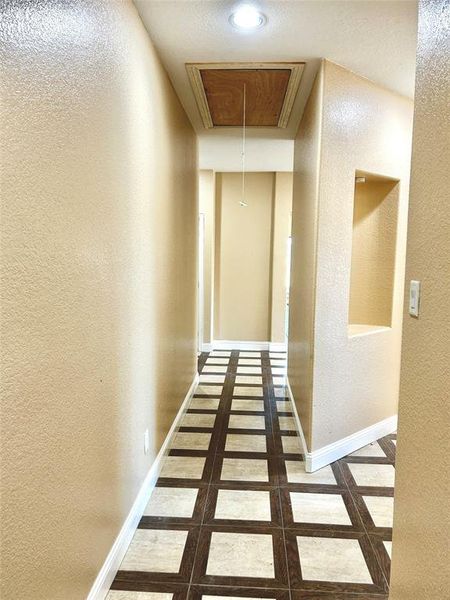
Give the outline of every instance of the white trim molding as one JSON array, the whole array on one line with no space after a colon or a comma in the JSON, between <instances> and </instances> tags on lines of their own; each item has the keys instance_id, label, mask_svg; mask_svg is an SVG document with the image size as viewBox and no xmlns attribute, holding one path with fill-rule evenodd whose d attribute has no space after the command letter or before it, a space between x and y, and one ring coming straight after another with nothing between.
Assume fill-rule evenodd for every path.
<instances>
[{"instance_id":1,"label":"white trim molding","mask_svg":"<svg viewBox=\"0 0 450 600\"><path fill-rule=\"evenodd\" d=\"M269 351L272 352L287 352L287 344L283 342L282 343L276 342L269 342Z\"/></svg>"},{"instance_id":2,"label":"white trim molding","mask_svg":"<svg viewBox=\"0 0 450 600\"><path fill-rule=\"evenodd\" d=\"M108 593L112 583L123 559L154 488L161 469L163 460L167 453L172 439L185 413L199 381L199 376L197 372L188 391L156 458L153 463L140 489L128 515L90 591L87 600L104 600Z\"/></svg>"},{"instance_id":3,"label":"white trim molding","mask_svg":"<svg viewBox=\"0 0 450 600\"><path fill-rule=\"evenodd\" d=\"M286 385L288 393L288 396L291 402L294 419L297 427L297 431L300 438L304 456L307 457L309 453L308 450L305 437L302 428L299 416L297 410L289 380L290 379L286 378Z\"/></svg>"},{"instance_id":4,"label":"white trim molding","mask_svg":"<svg viewBox=\"0 0 450 600\"><path fill-rule=\"evenodd\" d=\"M285 352L287 347L285 343L278 343L267 341L260 342L262 341L219 340L215 340L210 344L203 344L202 349L206 352L213 350L242 350L253 351L251 350L260 351Z\"/></svg>"},{"instance_id":5,"label":"white trim molding","mask_svg":"<svg viewBox=\"0 0 450 600\"><path fill-rule=\"evenodd\" d=\"M307 472L313 472L369 444L384 436L395 432L397 428L397 415L393 415L368 427L310 453L307 458L305 468Z\"/></svg>"},{"instance_id":6,"label":"white trim molding","mask_svg":"<svg viewBox=\"0 0 450 600\"><path fill-rule=\"evenodd\" d=\"M305 459L305 468L306 472L313 472L373 442L382 437L395 432L397 428L397 415L394 415L321 448L311 452L308 451L300 420L298 415L289 381L287 381L288 394L293 406L293 411L299 434L302 443Z\"/></svg>"}]
</instances>

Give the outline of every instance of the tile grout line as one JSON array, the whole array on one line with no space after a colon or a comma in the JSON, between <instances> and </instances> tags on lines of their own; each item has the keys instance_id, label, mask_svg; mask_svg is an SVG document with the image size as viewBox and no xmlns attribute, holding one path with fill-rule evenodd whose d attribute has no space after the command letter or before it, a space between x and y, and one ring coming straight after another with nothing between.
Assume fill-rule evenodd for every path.
<instances>
[{"instance_id":1,"label":"tile grout line","mask_svg":"<svg viewBox=\"0 0 450 600\"><path fill-rule=\"evenodd\" d=\"M228 417L226 409L227 401L227 395L232 395L232 391L234 386L235 374L237 370L233 372L233 360L235 351L231 351L223 384L221 396L214 425L212 434L217 433L217 438L213 450L212 466L209 477L204 505L201 520L199 526L199 534L194 555L190 577L187 588L187 600L189 600L191 588L193 584L194 573L196 565L202 530L205 522L205 517L212 486L212 481L220 443L221 441L221 433ZM208 352L201 370L202 371L207 359L210 357ZM227 391L231 386L231 392ZM238 357L235 362L238 364Z\"/></svg>"},{"instance_id":2,"label":"tile grout line","mask_svg":"<svg viewBox=\"0 0 450 600\"><path fill-rule=\"evenodd\" d=\"M282 441L279 426L275 434L274 420L274 416L278 417L276 400L273 383L272 369L272 365L269 352L267 357L268 365L266 374L267 378L267 387L269 411L271 423L272 435L272 440L277 457L277 467L278 465L279 458L277 450L278 448L277 441L278 441L282 450ZM282 501L280 481L277 472L277 492L280 515L281 527L283 539L284 557L285 561L289 599L292 600L292 594L289 569L284 520L284 514ZM273 410L275 407L275 415L273 411ZM278 436L278 440L275 438Z\"/></svg>"},{"instance_id":3,"label":"tile grout line","mask_svg":"<svg viewBox=\"0 0 450 600\"><path fill-rule=\"evenodd\" d=\"M230 350L226 373L204 372L206 389L200 392L199 397L214 397L219 399L214 411L199 405L195 413L216 415L216 420L207 427L207 420L191 421L181 431L200 433L208 429L211 433L209 448L196 449L195 441L190 450L172 449L174 456L205 456L204 473L197 482L179 483L180 487L196 487L201 493L193 510L192 522L173 522L174 528L191 530L190 558L183 553L178 574L171 580L166 574L154 572L153 579L141 579L142 591L154 585L178 585L181 591L174 593L173 600L201 599L202 594L220 594L220 589L231 595L233 590L241 590L243 600L260 592L262 598L269 598L269 591L274 593L273 600L288 600L309 593L325 594L324 598L332 597L326 582L303 580L301 565L293 553L292 541L296 536L360 539L360 548L374 584L380 586L379 590L363 590L340 588L335 592L342 598L363 597L388 598L380 589L388 589L388 565L382 544L389 536L388 527L383 531L377 529L368 517L371 513L360 500L362 493L372 494L363 486L357 487L352 478L345 459L332 464L338 489L334 492L325 483L292 479L284 471L286 461L304 461L303 455L294 452L296 446L283 446L283 436L297 437L290 429L291 423L279 418L292 415L292 406L277 403L288 400L279 378L274 386L274 376L279 377L280 373L273 374L270 351L257 351L260 358L241 356L261 365L261 384L251 382L256 373L238 373L239 366L257 366L253 365L240 365L241 351ZM258 579L256 571L248 570L246 576L235 571L222 575L219 561L212 570L215 575L205 576L212 546L210 537L216 531L239 533L240 527L242 532L272 535L272 555L274 578L267 572ZM336 525L325 528L317 521L306 518L292 521L289 494L291 490L300 492L342 494L353 528L341 529ZM223 489L270 490L270 522L259 514L252 520L252 508L248 512L233 511L222 521L218 511L218 493ZM231 463L234 459L250 460L259 458L267 462L268 478L260 477L253 479L246 466L222 480L222 462L228 457ZM251 393L235 393L245 400L263 400L263 410L245 411L242 404L232 410L236 376L240 374L247 377L237 385L262 388L262 398ZM227 435L250 435L254 433L266 439L266 452L257 452L252 442L244 446L232 446L226 451ZM264 433L257 423L229 423L230 416L256 416L262 413L265 419ZM394 467L395 449L390 439L383 438L382 448L390 464ZM203 370L211 353L200 353L198 365L199 373ZM167 483L167 487L177 487L177 479L184 476L180 472ZM159 525L155 522L156 529L170 529L170 524L163 519ZM354 461L364 464L378 464L370 457ZM386 489L374 484L379 496L386 495ZM208 394L208 385L221 386L215 393ZM223 381L214 382L214 376L223 376ZM139 580L130 578L130 587ZM378 572L382 575L383 585Z\"/></svg>"},{"instance_id":4,"label":"tile grout line","mask_svg":"<svg viewBox=\"0 0 450 600\"><path fill-rule=\"evenodd\" d=\"M349 494L349 495L355 509L356 510L362 525L364 533L368 540L373 554L387 586L387 593L389 593L390 586L390 582L386 576L383 569L382 565L379 560L378 554L375 549L373 544L371 535L373 532L368 530L366 526L365 520L362 515L357 502L355 501L353 493L348 483L347 477L345 477L341 467L341 459L335 462Z\"/></svg>"}]
</instances>

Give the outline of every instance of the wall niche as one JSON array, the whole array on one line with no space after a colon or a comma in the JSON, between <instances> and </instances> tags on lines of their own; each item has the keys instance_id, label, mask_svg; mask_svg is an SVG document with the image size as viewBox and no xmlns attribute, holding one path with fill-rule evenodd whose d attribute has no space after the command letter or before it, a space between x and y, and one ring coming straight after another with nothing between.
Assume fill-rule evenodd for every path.
<instances>
[{"instance_id":1,"label":"wall niche","mask_svg":"<svg viewBox=\"0 0 450 600\"><path fill-rule=\"evenodd\" d=\"M397 231L398 207L400 181L390 178L357 170L355 174L352 246L348 333L350 337L391 327L392 317Z\"/></svg>"}]
</instances>

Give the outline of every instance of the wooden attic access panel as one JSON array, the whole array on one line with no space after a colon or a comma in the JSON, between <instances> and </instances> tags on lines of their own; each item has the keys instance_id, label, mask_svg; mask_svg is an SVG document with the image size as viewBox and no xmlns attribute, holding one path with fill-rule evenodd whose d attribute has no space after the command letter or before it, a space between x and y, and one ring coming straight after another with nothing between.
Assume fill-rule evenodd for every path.
<instances>
[{"instance_id":1,"label":"wooden attic access panel","mask_svg":"<svg viewBox=\"0 0 450 600\"><path fill-rule=\"evenodd\" d=\"M244 83L246 87L246 126L278 126L291 74L291 69L201 69L200 73L213 126L242 126L243 120L243 103Z\"/></svg>"}]
</instances>

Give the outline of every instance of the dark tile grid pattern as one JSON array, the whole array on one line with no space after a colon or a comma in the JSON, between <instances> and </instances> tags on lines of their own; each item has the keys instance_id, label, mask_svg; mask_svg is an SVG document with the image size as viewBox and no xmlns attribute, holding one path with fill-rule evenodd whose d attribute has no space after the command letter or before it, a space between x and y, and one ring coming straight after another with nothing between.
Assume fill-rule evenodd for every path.
<instances>
[{"instance_id":1,"label":"dark tile grid pattern","mask_svg":"<svg viewBox=\"0 0 450 600\"><path fill-rule=\"evenodd\" d=\"M237 351L222 354L216 350L213 357L203 353L199 358L199 369L203 379L212 378L213 382L202 382L194 397L195 408L189 408L187 414L216 416L212 428L192 421L179 429L181 433L210 434L209 449L171 449L169 456L204 460L204 467L197 479L180 472L174 477L159 477L157 488L183 488L199 490L191 514L179 516L143 516L138 531L148 529L160 535L162 529L175 536L184 531L186 538L180 554L180 564L167 570L119 570L111 590L130 590L173 594L176 600L187 597L200 600L200 596L267 598L289 600L387 598L390 561L385 542L391 541L391 528L375 524L364 498L393 496L393 488L366 485L365 475L354 477L351 465L380 465L391 470L395 460L395 434L379 440L378 456L349 456L324 469L318 477L297 475L302 469L302 455L288 443L299 440L290 420L291 415L283 387L273 385L271 362L276 353L259 352L255 359ZM338 518L325 523L317 514L308 521L308 513L302 518L301 503L304 498L337 502ZM235 386L235 376L259 377L241 372L244 365L239 358L261 369L263 396L245 395L260 385L245 382ZM311 553L330 575L312 579L306 554ZM353 577L352 556L361 561L367 578ZM346 554L343 567L350 566L350 573L341 577L342 563L332 564L335 556L342 553ZM231 404L237 399L248 403L252 409L258 401L262 410L241 410L246 406L240 401L237 409ZM223 376L224 365L227 369L222 392L217 393L220 382L214 381L214 375ZM216 408L199 408L202 400L215 399ZM300 515L296 517L292 499L299 497ZM153 547L152 542L141 552L162 552ZM325 545L325 554L315 547L316 542ZM247 424L250 416L260 418Z\"/></svg>"}]
</instances>

